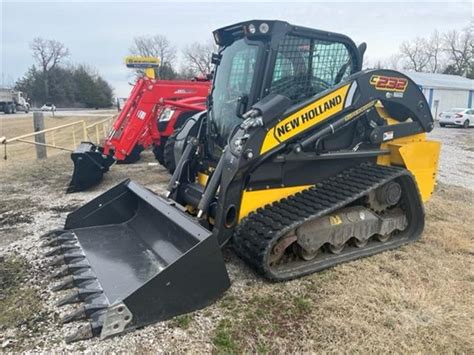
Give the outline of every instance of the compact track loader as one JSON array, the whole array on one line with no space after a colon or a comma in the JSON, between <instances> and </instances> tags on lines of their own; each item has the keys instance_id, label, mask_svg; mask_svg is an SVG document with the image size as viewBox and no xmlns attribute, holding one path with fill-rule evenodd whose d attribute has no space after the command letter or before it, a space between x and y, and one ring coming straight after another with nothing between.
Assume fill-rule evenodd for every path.
<instances>
[{"instance_id":1,"label":"compact track loader","mask_svg":"<svg viewBox=\"0 0 474 355\"><path fill-rule=\"evenodd\" d=\"M424 228L424 202L433 194L440 144L426 139L425 134L434 128L429 106L417 85L402 73L388 70L360 71L365 44L358 47L347 36L291 25L285 22L254 20L215 30L214 37L221 50L213 58L216 69L207 111L192 116L177 134L174 149L176 167L164 198L131 181L125 181L69 215L64 228L45 234L45 244L51 246L52 265L63 265L54 274L65 279L55 289L76 288L60 304L83 302L83 306L66 317L65 321L84 319L89 321L66 339L72 341L99 335L104 338L206 306L218 298L230 285L220 249L228 242L239 256L266 278L277 281L289 280L342 263L395 248L418 239Z\"/></svg>"}]
</instances>

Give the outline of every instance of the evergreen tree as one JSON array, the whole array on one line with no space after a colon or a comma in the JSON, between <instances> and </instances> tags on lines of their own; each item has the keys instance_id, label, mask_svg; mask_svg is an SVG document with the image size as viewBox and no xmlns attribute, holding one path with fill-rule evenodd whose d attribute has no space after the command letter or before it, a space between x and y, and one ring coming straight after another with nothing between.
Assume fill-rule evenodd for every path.
<instances>
[{"instance_id":1,"label":"evergreen tree","mask_svg":"<svg viewBox=\"0 0 474 355\"><path fill-rule=\"evenodd\" d=\"M34 65L28 69L23 77L16 82L15 89L24 92L32 101L33 106L41 107L47 101L52 103L58 107L80 107L97 108L112 107L113 91L110 85L101 77L90 68L84 65L73 67L66 67L58 66L50 70L48 74L48 99L45 94L43 72L39 71Z\"/></svg>"}]
</instances>

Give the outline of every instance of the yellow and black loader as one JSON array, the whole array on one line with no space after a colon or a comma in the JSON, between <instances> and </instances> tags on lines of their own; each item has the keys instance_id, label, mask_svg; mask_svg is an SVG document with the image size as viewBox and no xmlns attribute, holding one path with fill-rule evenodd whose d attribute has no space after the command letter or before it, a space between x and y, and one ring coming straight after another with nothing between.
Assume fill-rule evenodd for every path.
<instances>
[{"instance_id":1,"label":"yellow and black loader","mask_svg":"<svg viewBox=\"0 0 474 355\"><path fill-rule=\"evenodd\" d=\"M281 21L253 20L215 30L214 37L220 49L212 58L216 68L207 111L192 116L175 136L174 149L176 169L169 183L167 196L162 197L132 181L123 182L69 215L64 228L47 233L44 238L54 265L61 265L54 277L65 277L56 289L76 288L60 304L83 302L83 306L66 317L64 321L89 320L67 341L73 341L99 335L104 338L203 307L215 301L230 285L220 248L229 243L236 253L264 277L278 281L289 280L345 262L395 248L418 239L423 231L425 218L423 204L434 190L440 144L426 139L426 132L433 130L433 119L428 105L418 86L402 73L388 70L361 71L365 43L357 47L347 36L292 25Z\"/></svg>"}]
</instances>

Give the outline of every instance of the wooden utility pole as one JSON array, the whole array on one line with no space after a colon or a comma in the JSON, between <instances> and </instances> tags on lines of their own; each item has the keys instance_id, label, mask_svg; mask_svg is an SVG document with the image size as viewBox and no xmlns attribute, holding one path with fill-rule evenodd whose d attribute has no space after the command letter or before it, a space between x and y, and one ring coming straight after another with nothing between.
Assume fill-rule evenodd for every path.
<instances>
[{"instance_id":1,"label":"wooden utility pole","mask_svg":"<svg viewBox=\"0 0 474 355\"><path fill-rule=\"evenodd\" d=\"M37 159L42 159L47 158L47 148L44 144L46 143L45 134L46 133L43 133L35 135L35 142L41 144L36 144L36 151ZM33 115L33 119L34 131L36 132L44 130L44 117L42 112L34 112Z\"/></svg>"}]
</instances>

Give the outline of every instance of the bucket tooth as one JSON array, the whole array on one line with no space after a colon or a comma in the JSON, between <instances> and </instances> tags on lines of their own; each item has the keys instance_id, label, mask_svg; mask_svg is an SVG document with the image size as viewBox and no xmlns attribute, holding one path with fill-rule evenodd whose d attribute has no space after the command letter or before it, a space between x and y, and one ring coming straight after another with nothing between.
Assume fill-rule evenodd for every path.
<instances>
[{"instance_id":1,"label":"bucket tooth","mask_svg":"<svg viewBox=\"0 0 474 355\"><path fill-rule=\"evenodd\" d=\"M70 294L58 301L56 305L59 307L68 304L77 303L83 301L89 296L102 293L102 290L96 289L81 289L71 292Z\"/></svg>"},{"instance_id":2,"label":"bucket tooth","mask_svg":"<svg viewBox=\"0 0 474 355\"><path fill-rule=\"evenodd\" d=\"M74 286L74 280L73 276L68 276L60 283L52 287L52 291L58 291L73 288Z\"/></svg>"},{"instance_id":3,"label":"bucket tooth","mask_svg":"<svg viewBox=\"0 0 474 355\"><path fill-rule=\"evenodd\" d=\"M65 342L69 344L70 343L82 340L90 339L91 338L99 335L102 328L102 324L99 322L91 322L78 328L75 332L71 333L65 337Z\"/></svg>"},{"instance_id":4,"label":"bucket tooth","mask_svg":"<svg viewBox=\"0 0 474 355\"><path fill-rule=\"evenodd\" d=\"M85 306L81 306L81 307L66 315L62 318L62 323L65 324L70 322L79 320L86 319L86 311Z\"/></svg>"},{"instance_id":5,"label":"bucket tooth","mask_svg":"<svg viewBox=\"0 0 474 355\"><path fill-rule=\"evenodd\" d=\"M56 237L68 231L64 230L65 229L55 229L50 231L49 231L46 233L45 233L38 238L43 239L45 239L53 237Z\"/></svg>"},{"instance_id":6,"label":"bucket tooth","mask_svg":"<svg viewBox=\"0 0 474 355\"><path fill-rule=\"evenodd\" d=\"M90 317L93 313L104 310L108 307L106 304L89 304L91 305L86 305L82 306L70 313L64 316L62 320L62 323L68 323L74 321L86 319Z\"/></svg>"},{"instance_id":7,"label":"bucket tooth","mask_svg":"<svg viewBox=\"0 0 474 355\"><path fill-rule=\"evenodd\" d=\"M43 257L50 257L56 255L61 254L61 247L58 246L51 249L44 253L43 252Z\"/></svg>"},{"instance_id":8,"label":"bucket tooth","mask_svg":"<svg viewBox=\"0 0 474 355\"><path fill-rule=\"evenodd\" d=\"M89 339L93 337L92 326L90 323L88 324L80 327L74 332L69 334L65 337L65 341L67 344L78 341L83 340Z\"/></svg>"},{"instance_id":9,"label":"bucket tooth","mask_svg":"<svg viewBox=\"0 0 474 355\"><path fill-rule=\"evenodd\" d=\"M67 276L62 282L52 287L52 291L57 291L64 290L79 286L83 283L91 280L95 280L97 279L93 276Z\"/></svg>"},{"instance_id":10,"label":"bucket tooth","mask_svg":"<svg viewBox=\"0 0 474 355\"><path fill-rule=\"evenodd\" d=\"M55 279L70 275L71 274L76 272L79 271L90 269L90 265L86 263L80 262L76 263L72 263L68 265L65 265L51 275L51 278Z\"/></svg>"},{"instance_id":11,"label":"bucket tooth","mask_svg":"<svg viewBox=\"0 0 474 355\"><path fill-rule=\"evenodd\" d=\"M79 261L85 259L85 257L82 253L78 252L74 253L68 253L61 255L53 257L48 264L50 266L59 266L64 264L68 264L74 260Z\"/></svg>"},{"instance_id":12,"label":"bucket tooth","mask_svg":"<svg viewBox=\"0 0 474 355\"><path fill-rule=\"evenodd\" d=\"M47 240L41 244L41 247L45 248L48 247L53 247L57 245L58 244L57 239L57 237L53 238L50 238L52 239Z\"/></svg>"},{"instance_id":13,"label":"bucket tooth","mask_svg":"<svg viewBox=\"0 0 474 355\"><path fill-rule=\"evenodd\" d=\"M65 297L60 300L55 304L59 307L68 304L73 303L80 302L79 293L77 290L72 292Z\"/></svg>"},{"instance_id":14,"label":"bucket tooth","mask_svg":"<svg viewBox=\"0 0 474 355\"><path fill-rule=\"evenodd\" d=\"M65 262L64 255L59 255L61 256L57 256L50 259L48 263L48 266L57 266L65 264Z\"/></svg>"},{"instance_id":15,"label":"bucket tooth","mask_svg":"<svg viewBox=\"0 0 474 355\"><path fill-rule=\"evenodd\" d=\"M68 232L67 233L63 233L59 235L53 237L46 241L42 244L42 247L54 247L62 244L68 242L76 242L77 240L76 236L72 233Z\"/></svg>"},{"instance_id":16,"label":"bucket tooth","mask_svg":"<svg viewBox=\"0 0 474 355\"><path fill-rule=\"evenodd\" d=\"M81 248L76 244L71 244L67 243L69 244L64 244L53 248L44 254L44 257L48 257L60 254L63 254L69 251Z\"/></svg>"},{"instance_id":17,"label":"bucket tooth","mask_svg":"<svg viewBox=\"0 0 474 355\"><path fill-rule=\"evenodd\" d=\"M58 270L51 275L51 278L54 279L60 278L69 275L71 272L68 266L66 265L64 266L63 266Z\"/></svg>"}]
</instances>

